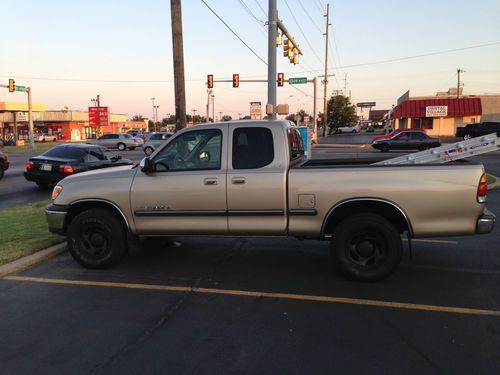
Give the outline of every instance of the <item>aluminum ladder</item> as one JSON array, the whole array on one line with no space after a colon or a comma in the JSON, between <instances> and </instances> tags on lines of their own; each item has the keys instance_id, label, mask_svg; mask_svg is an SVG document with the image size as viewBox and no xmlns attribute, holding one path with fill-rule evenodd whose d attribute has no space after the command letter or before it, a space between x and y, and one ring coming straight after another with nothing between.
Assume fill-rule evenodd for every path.
<instances>
[{"instance_id":1,"label":"aluminum ladder","mask_svg":"<svg viewBox=\"0 0 500 375\"><path fill-rule=\"evenodd\" d=\"M461 159L486 153L500 149L500 139L495 132L490 134L462 141L452 144L447 144L434 148L402 156L373 163L372 165L389 165L412 164L437 164L444 163Z\"/></svg>"}]
</instances>

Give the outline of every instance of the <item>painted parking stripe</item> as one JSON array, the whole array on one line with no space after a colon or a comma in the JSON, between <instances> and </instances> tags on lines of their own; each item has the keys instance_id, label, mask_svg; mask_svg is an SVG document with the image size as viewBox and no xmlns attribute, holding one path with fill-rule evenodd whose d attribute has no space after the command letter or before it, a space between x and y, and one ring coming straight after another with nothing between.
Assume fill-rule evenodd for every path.
<instances>
[{"instance_id":1,"label":"painted parking stripe","mask_svg":"<svg viewBox=\"0 0 500 375\"><path fill-rule=\"evenodd\" d=\"M340 297L296 294L282 293L275 293L250 291L204 288L166 285L144 284L74 280L45 278L18 276L5 276L3 280L52 284L104 287L163 291L176 292L188 292L202 294L216 294L220 295L265 298L319 302L356 305L423 311L471 315L493 316L500 317L500 311L470 308L416 304L408 303L363 299Z\"/></svg>"}]
</instances>

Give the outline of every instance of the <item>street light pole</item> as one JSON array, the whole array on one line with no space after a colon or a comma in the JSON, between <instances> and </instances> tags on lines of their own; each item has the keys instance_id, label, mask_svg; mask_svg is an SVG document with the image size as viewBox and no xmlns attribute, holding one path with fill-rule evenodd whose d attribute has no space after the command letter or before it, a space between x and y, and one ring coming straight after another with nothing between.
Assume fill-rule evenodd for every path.
<instances>
[{"instance_id":1,"label":"street light pole","mask_svg":"<svg viewBox=\"0 0 500 375\"><path fill-rule=\"evenodd\" d=\"M28 98L28 105L29 125L29 130L30 148L31 150L35 150L34 137L34 127L33 120L32 107L32 103L31 88L27 86L26 90Z\"/></svg>"},{"instance_id":2,"label":"street light pole","mask_svg":"<svg viewBox=\"0 0 500 375\"><path fill-rule=\"evenodd\" d=\"M212 122L215 122L215 95L211 95L212 99Z\"/></svg>"},{"instance_id":3,"label":"street light pole","mask_svg":"<svg viewBox=\"0 0 500 375\"><path fill-rule=\"evenodd\" d=\"M277 0L269 0L268 21L268 98L267 102L272 106L272 113L268 115L268 119L275 120L276 118L276 87L277 83L276 81L277 77L276 56L277 52L276 49L276 41L278 17L277 16Z\"/></svg>"},{"instance_id":4,"label":"street light pole","mask_svg":"<svg viewBox=\"0 0 500 375\"><path fill-rule=\"evenodd\" d=\"M219 111L219 121L222 121L222 112L223 114L222 110L220 113Z\"/></svg>"},{"instance_id":5,"label":"street light pole","mask_svg":"<svg viewBox=\"0 0 500 375\"><path fill-rule=\"evenodd\" d=\"M192 110L193 114L193 119L192 117L193 126L195 123L195 117L197 110L195 109Z\"/></svg>"}]
</instances>

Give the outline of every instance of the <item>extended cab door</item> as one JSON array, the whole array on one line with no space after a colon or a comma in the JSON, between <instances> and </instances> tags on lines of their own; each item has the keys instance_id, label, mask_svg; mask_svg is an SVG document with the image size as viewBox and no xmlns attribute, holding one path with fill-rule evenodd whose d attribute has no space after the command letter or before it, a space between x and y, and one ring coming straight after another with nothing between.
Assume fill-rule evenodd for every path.
<instances>
[{"instance_id":1,"label":"extended cab door","mask_svg":"<svg viewBox=\"0 0 500 375\"><path fill-rule=\"evenodd\" d=\"M161 149L150 161L152 166L150 172L137 171L131 189L131 207L137 230L140 234L159 234L163 235L190 234L227 234L226 178L227 156L227 125L222 127L205 129L201 127L179 134Z\"/></svg>"},{"instance_id":2,"label":"extended cab door","mask_svg":"<svg viewBox=\"0 0 500 375\"><path fill-rule=\"evenodd\" d=\"M230 128L230 151L231 159L228 166L227 179L227 195L229 234L236 235L281 235L286 233L287 226L286 205L286 177L287 169L285 145L286 140L281 127L252 126L248 125Z\"/></svg>"}]
</instances>

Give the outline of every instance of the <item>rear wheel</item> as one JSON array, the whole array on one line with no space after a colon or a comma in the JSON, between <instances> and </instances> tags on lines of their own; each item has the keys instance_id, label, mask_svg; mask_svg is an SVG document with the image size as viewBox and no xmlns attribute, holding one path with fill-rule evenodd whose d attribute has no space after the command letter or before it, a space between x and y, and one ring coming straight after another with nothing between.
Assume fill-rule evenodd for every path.
<instances>
[{"instance_id":1,"label":"rear wheel","mask_svg":"<svg viewBox=\"0 0 500 375\"><path fill-rule=\"evenodd\" d=\"M118 149L118 150L122 151L126 150L126 145L122 143L118 143L117 147Z\"/></svg>"},{"instance_id":2,"label":"rear wheel","mask_svg":"<svg viewBox=\"0 0 500 375\"><path fill-rule=\"evenodd\" d=\"M144 149L144 153L148 156L149 156L153 153L153 149L151 147L147 147Z\"/></svg>"},{"instance_id":3,"label":"rear wheel","mask_svg":"<svg viewBox=\"0 0 500 375\"><path fill-rule=\"evenodd\" d=\"M121 220L113 213L105 209L98 208L85 211L77 215L71 222L68 229L67 240L69 251L73 257L78 263L87 268L98 269L108 268L119 262L126 252L126 229Z\"/></svg>"},{"instance_id":4,"label":"rear wheel","mask_svg":"<svg viewBox=\"0 0 500 375\"><path fill-rule=\"evenodd\" d=\"M423 151L428 149L429 148L428 145L424 144L423 144L419 146L418 149L419 151Z\"/></svg>"},{"instance_id":5,"label":"rear wheel","mask_svg":"<svg viewBox=\"0 0 500 375\"><path fill-rule=\"evenodd\" d=\"M463 137L464 140L467 140L472 138L473 137L469 134L465 134Z\"/></svg>"},{"instance_id":6,"label":"rear wheel","mask_svg":"<svg viewBox=\"0 0 500 375\"><path fill-rule=\"evenodd\" d=\"M393 272L400 262L402 255L402 241L399 233L392 223L383 217L375 214L366 213L353 215L343 220L337 227L334 232L331 244L331 252L336 260L337 265L344 274L352 279L362 281L375 281L383 279Z\"/></svg>"}]
</instances>

